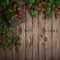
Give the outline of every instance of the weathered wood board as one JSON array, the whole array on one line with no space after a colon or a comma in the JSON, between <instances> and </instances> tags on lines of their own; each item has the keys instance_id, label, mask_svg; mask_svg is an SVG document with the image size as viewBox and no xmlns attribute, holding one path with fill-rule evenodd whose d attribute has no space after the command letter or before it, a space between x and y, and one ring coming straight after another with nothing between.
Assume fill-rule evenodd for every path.
<instances>
[{"instance_id":1,"label":"weathered wood board","mask_svg":"<svg viewBox=\"0 0 60 60\"><path fill-rule=\"evenodd\" d=\"M60 60L60 18L56 19L55 19L53 14L53 17L50 19L47 18L45 19L43 14L39 15L38 15L34 18L33 18L28 14L26 14L26 17L25 22L22 23L17 26L16 27L16 31L17 35L21 36L21 42L20 40L21 44L21 47L20 45L19 50L17 53L14 49L14 46L13 48L10 52L10 50L7 50L6 52L2 50L4 49L0 48L0 60Z\"/></svg>"}]
</instances>

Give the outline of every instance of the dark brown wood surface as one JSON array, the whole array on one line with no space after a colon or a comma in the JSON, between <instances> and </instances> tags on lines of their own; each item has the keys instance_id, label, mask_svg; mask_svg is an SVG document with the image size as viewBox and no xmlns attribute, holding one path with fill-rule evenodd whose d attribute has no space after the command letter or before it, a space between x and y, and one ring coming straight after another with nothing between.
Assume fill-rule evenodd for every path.
<instances>
[{"instance_id":1,"label":"dark brown wood surface","mask_svg":"<svg viewBox=\"0 0 60 60\"><path fill-rule=\"evenodd\" d=\"M45 19L43 14L39 15L38 15L34 18L33 18L28 14L26 14L26 15L25 19L26 17L25 22L22 23L17 26L16 27L16 31L17 35L21 36L22 41L21 39L20 43L21 41L21 47L20 45L19 50L17 53L14 49L14 46L13 48L10 52L10 50L5 51L4 52L2 48L0 48L0 60L60 60L60 18L56 19L54 17L54 13L53 16L51 19L45 18L47 19Z\"/></svg>"}]
</instances>

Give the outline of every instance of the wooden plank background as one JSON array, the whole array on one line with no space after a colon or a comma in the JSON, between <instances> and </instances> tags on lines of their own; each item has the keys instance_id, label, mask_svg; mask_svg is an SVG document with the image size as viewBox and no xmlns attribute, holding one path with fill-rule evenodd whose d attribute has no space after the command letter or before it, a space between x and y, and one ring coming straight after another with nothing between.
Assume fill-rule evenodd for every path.
<instances>
[{"instance_id":1,"label":"wooden plank background","mask_svg":"<svg viewBox=\"0 0 60 60\"><path fill-rule=\"evenodd\" d=\"M16 31L17 35L21 36L21 40L22 38L21 43L21 47L20 45L19 50L17 53L14 49L14 46L13 49L11 51L7 50L8 51L3 51L2 47L1 49L0 47L0 60L60 60L60 18L56 19L54 17L54 14L52 15L53 17L50 19L47 18L45 19L43 14L39 14L41 15L37 14L37 16L34 18L33 18L28 14L26 14L26 15L25 19L26 17L25 22L22 23L17 26L16 27Z\"/></svg>"}]
</instances>

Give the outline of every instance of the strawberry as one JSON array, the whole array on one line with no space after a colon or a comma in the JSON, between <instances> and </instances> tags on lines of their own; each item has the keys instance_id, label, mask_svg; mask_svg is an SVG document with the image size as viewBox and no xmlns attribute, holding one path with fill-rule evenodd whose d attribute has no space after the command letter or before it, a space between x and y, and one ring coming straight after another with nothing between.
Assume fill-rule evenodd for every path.
<instances>
[{"instance_id":1,"label":"strawberry","mask_svg":"<svg viewBox=\"0 0 60 60\"><path fill-rule=\"evenodd\" d=\"M43 1L40 3L43 4Z\"/></svg>"},{"instance_id":2,"label":"strawberry","mask_svg":"<svg viewBox=\"0 0 60 60\"><path fill-rule=\"evenodd\" d=\"M0 47L4 46L2 45L4 44L0 43Z\"/></svg>"},{"instance_id":3,"label":"strawberry","mask_svg":"<svg viewBox=\"0 0 60 60\"><path fill-rule=\"evenodd\" d=\"M16 8L14 8L14 11L16 11Z\"/></svg>"},{"instance_id":4,"label":"strawberry","mask_svg":"<svg viewBox=\"0 0 60 60\"><path fill-rule=\"evenodd\" d=\"M56 6L54 3L52 6L52 10L53 10L57 7Z\"/></svg>"},{"instance_id":5,"label":"strawberry","mask_svg":"<svg viewBox=\"0 0 60 60\"><path fill-rule=\"evenodd\" d=\"M17 6L15 3L13 7L16 8Z\"/></svg>"},{"instance_id":6,"label":"strawberry","mask_svg":"<svg viewBox=\"0 0 60 60\"><path fill-rule=\"evenodd\" d=\"M26 8L26 5L23 5L23 8Z\"/></svg>"},{"instance_id":7,"label":"strawberry","mask_svg":"<svg viewBox=\"0 0 60 60\"><path fill-rule=\"evenodd\" d=\"M42 8L41 11L44 12L44 8Z\"/></svg>"},{"instance_id":8,"label":"strawberry","mask_svg":"<svg viewBox=\"0 0 60 60\"><path fill-rule=\"evenodd\" d=\"M44 7L46 4L45 0L43 3Z\"/></svg>"},{"instance_id":9,"label":"strawberry","mask_svg":"<svg viewBox=\"0 0 60 60\"><path fill-rule=\"evenodd\" d=\"M31 8L30 4L27 4L27 7L30 8Z\"/></svg>"},{"instance_id":10,"label":"strawberry","mask_svg":"<svg viewBox=\"0 0 60 60\"><path fill-rule=\"evenodd\" d=\"M60 4L56 6L58 7L59 10L60 8Z\"/></svg>"},{"instance_id":11,"label":"strawberry","mask_svg":"<svg viewBox=\"0 0 60 60\"><path fill-rule=\"evenodd\" d=\"M7 25L6 24L1 27L3 28L7 28Z\"/></svg>"},{"instance_id":12,"label":"strawberry","mask_svg":"<svg viewBox=\"0 0 60 60\"><path fill-rule=\"evenodd\" d=\"M31 16L34 18L37 16L35 15Z\"/></svg>"},{"instance_id":13,"label":"strawberry","mask_svg":"<svg viewBox=\"0 0 60 60\"><path fill-rule=\"evenodd\" d=\"M19 43L20 42L16 41L15 40L14 45L18 45Z\"/></svg>"},{"instance_id":14,"label":"strawberry","mask_svg":"<svg viewBox=\"0 0 60 60\"><path fill-rule=\"evenodd\" d=\"M18 17L18 14L14 15L17 17Z\"/></svg>"},{"instance_id":15,"label":"strawberry","mask_svg":"<svg viewBox=\"0 0 60 60\"><path fill-rule=\"evenodd\" d=\"M21 19L22 17L23 16L19 15L18 18Z\"/></svg>"},{"instance_id":16,"label":"strawberry","mask_svg":"<svg viewBox=\"0 0 60 60\"><path fill-rule=\"evenodd\" d=\"M9 48L12 49L13 48L12 45L9 45Z\"/></svg>"},{"instance_id":17,"label":"strawberry","mask_svg":"<svg viewBox=\"0 0 60 60\"><path fill-rule=\"evenodd\" d=\"M8 35L12 34L12 31L8 31L7 33Z\"/></svg>"},{"instance_id":18,"label":"strawberry","mask_svg":"<svg viewBox=\"0 0 60 60\"><path fill-rule=\"evenodd\" d=\"M21 8L17 8L18 11L21 11Z\"/></svg>"},{"instance_id":19,"label":"strawberry","mask_svg":"<svg viewBox=\"0 0 60 60\"><path fill-rule=\"evenodd\" d=\"M36 6L38 5L34 6L34 10L38 10L38 6Z\"/></svg>"},{"instance_id":20,"label":"strawberry","mask_svg":"<svg viewBox=\"0 0 60 60\"><path fill-rule=\"evenodd\" d=\"M19 50L19 48L17 47L15 49L17 53Z\"/></svg>"},{"instance_id":21,"label":"strawberry","mask_svg":"<svg viewBox=\"0 0 60 60\"><path fill-rule=\"evenodd\" d=\"M3 9L6 10L6 6L4 6Z\"/></svg>"},{"instance_id":22,"label":"strawberry","mask_svg":"<svg viewBox=\"0 0 60 60\"><path fill-rule=\"evenodd\" d=\"M39 9L41 6L40 2L38 5Z\"/></svg>"},{"instance_id":23,"label":"strawberry","mask_svg":"<svg viewBox=\"0 0 60 60\"><path fill-rule=\"evenodd\" d=\"M22 15L22 12L20 11L17 13L20 15Z\"/></svg>"}]
</instances>

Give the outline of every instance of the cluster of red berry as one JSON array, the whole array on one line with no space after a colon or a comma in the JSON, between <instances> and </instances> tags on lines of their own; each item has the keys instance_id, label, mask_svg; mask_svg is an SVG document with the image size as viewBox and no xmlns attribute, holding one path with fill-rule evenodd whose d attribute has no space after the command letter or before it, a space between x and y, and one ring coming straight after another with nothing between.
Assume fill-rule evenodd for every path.
<instances>
[{"instance_id":1,"label":"cluster of red berry","mask_svg":"<svg viewBox=\"0 0 60 60\"><path fill-rule=\"evenodd\" d=\"M9 49L7 48L12 49L14 45L15 48L17 52L19 49L18 49L21 44L19 41L20 39L20 37L16 35L15 28L12 26L11 25L9 22L10 20L11 22L14 21L14 17L12 16L14 16L20 19L22 18L22 13L23 15L22 10L19 6L18 8L17 0L7 0L9 1L4 1L4 4L1 4L0 9L1 7L0 14L0 47L1 47L5 49ZM3 3L3 1L0 2Z\"/></svg>"},{"instance_id":2,"label":"cluster of red berry","mask_svg":"<svg viewBox=\"0 0 60 60\"><path fill-rule=\"evenodd\" d=\"M46 15L46 12L50 12L50 13L54 11L54 12L58 12L60 10L60 4L58 4L57 5L53 3L53 4L52 4L49 6L49 3L45 1L38 2L37 4L35 3L35 5L33 4L28 3L24 5L24 8L27 8L32 16L33 15L33 17L36 17L36 13L34 11L37 11L37 13L41 14L41 13L44 13L45 12ZM33 11L32 13L30 12ZM49 11L48 9L50 9ZM57 17L57 15L55 15ZM46 8L45 7L46 7ZM46 11L47 10L47 11ZM33 14L32 13L33 13Z\"/></svg>"},{"instance_id":3,"label":"cluster of red berry","mask_svg":"<svg viewBox=\"0 0 60 60\"><path fill-rule=\"evenodd\" d=\"M10 27L6 25L8 24L3 24L5 25L0 26L0 30L2 29L2 31L0 31L0 42L0 47L3 47L5 49L9 48L10 50L14 47L12 46L15 46L15 50L18 51L20 49L18 49L21 44L19 41L18 37L19 39L19 37L16 36L18 35L14 36L16 33L15 34L15 29L11 27L9 28ZM17 38L17 39L16 40L16 38Z\"/></svg>"},{"instance_id":4,"label":"cluster of red berry","mask_svg":"<svg viewBox=\"0 0 60 60\"><path fill-rule=\"evenodd\" d=\"M23 15L22 10L19 6L18 8L16 3L15 5L14 3L13 8L15 12L18 12L14 15L19 19L22 19L22 13ZM14 18L11 18L11 20L14 20Z\"/></svg>"}]
</instances>

